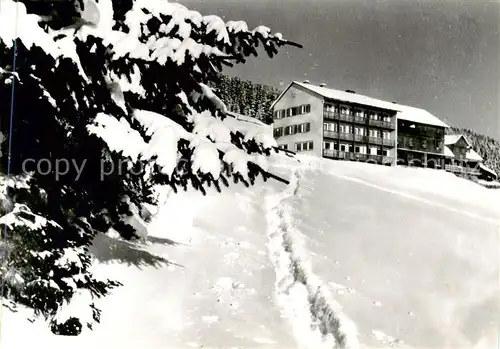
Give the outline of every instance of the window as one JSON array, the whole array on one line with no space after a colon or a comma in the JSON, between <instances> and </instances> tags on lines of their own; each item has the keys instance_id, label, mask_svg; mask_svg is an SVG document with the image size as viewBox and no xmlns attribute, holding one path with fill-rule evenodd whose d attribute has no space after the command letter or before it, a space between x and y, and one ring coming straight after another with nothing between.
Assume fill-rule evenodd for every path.
<instances>
[{"instance_id":1,"label":"window","mask_svg":"<svg viewBox=\"0 0 500 349\"><path fill-rule=\"evenodd\" d=\"M299 133L305 133L310 131L310 123L306 123L299 125Z\"/></svg>"},{"instance_id":2,"label":"window","mask_svg":"<svg viewBox=\"0 0 500 349\"><path fill-rule=\"evenodd\" d=\"M324 149L329 150L331 149L331 142L323 142L323 145Z\"/></svg>"},{"instance_id":3,"label":"window","mask_svg":"<svg viewBox=\"0 0 500 349\"><path fill-rule=\"evenodd\" d=\"M281 119L285 117L286 115L286 110L284 109L280 109L282 110L278 110L277 113L277 119Z\"/></svg>"},{"instance_id":4,"label":"window","mask_svg":"<svg viewBox=\"0 0 500 349\"><path fill-rule=\"evenodd\" d=\"M354 147L354 151L357 153L364 154L366 154L367 150L366 146L359 145Z\"/></svg>"},{"instance_id":5,"label":"window","mask_svg":"<svg viewBox=\"0 0 500 349\"><path fill-rule=\"evenodd\" d=\"M355 127L355 134L360 136L364 136L365 134L365 128L361 127Z\"/></svg>"},{"instance_id":6,"label":"window","mask_svg":"<svg viewBox=\"0 0 500 349\"><path fill-rule=\"evenodd\" d=\"M340 151L346 152L347 150L348 145L346 144L340 144Z\"/></svg>"},{"instance_id":7,"label":"window","mask_svg":"<svg viewBox=\"0 0 500 349\"><path fill-rule=\"evenodd\" d=\"M372 120L379 120L379 115L375 112L370 112L369 117Z\"/></svg>"},{"instance_id":8,"label":"window","mask_svg":"<svg viewBox=\"0 0 500 349\"><path fill-rule=\"evenodd\" d=\"M338 128L337 129L337 124L331 123L324 123L324 130L328 131L332 131L337 132Z\"/></svg>"},{"instance_id":9,"label":"window","mask_svg":"<svg viewBox=\"0 0 500 349\"><path fill-rule=\"evenodd\" d=\"M309 113L311 109L311 105L309 104L305 105L300 106L300 114L305 114Z\"/></svg>"},{"instance_id":10,"label":"window","mask_svg":"<svg viewBox=\"0 0 500 349\"><path fill-rule=\"evenodd\" d=\"M365 112L363 110L359 110L359 109L355 111L355 116L363 118L365 117Z\"/></svg>"},{"instance_id":11,"label":"window","mask_svg":"<svg viewBox=\"0 0 500 349\"><path fill-rule=\"evenodd\" d=\"M288 145L286 144L280 144L278 147L281 149L288 150Z\"/></svg>"},{"instance_id":12,"label":"window","mask_svg":"<svg viewBox=\"0 0 500 349\"><path fill-rule=\"evenodd\" d=\"M345 106L341 106L340 109L340 113L346 115L351 115L351 110L350 108Z\"/></svg>"},{"instance_id":13,"label":"window","mask_svg":"<svg viewBox=\"0 0 500 349\"><path fill-rule=\"evenodd\" d=\"M313 150L313 142L311 141L307 141L309 142L305 142L297 143L295 145L297 153L298 151L302 151Z\"/></svg>"},{"instance_id":14,"label":"window","mask_svg":"<svg viewBox=\"0 0 500 349\"><path fill-rule=\"evenodd\" d=\"M282 136L283 134L283 128L281 127L279 127L274 129L274 137L277 138Z\"/></svg>"},{"instance_id":15,"label":"window","mask_svg":"<svg viewBox=\"0 0 500 349\"><path fill-rule=\"evenodd\" d=\"M285 130L284 135L292 135L296 133L295 131L294 133L296 125L291 125L293 126L289 126L285 127Z\"/></svg>"},{"instance_id":16,"label":"window","mask_svg":"<svg viewBox=\"0 0 500 349\"><path fill-rule=\"evenodd\" d=\"M292 112L293 108L288 108L286 111L286 115L287 117L291 117L292 116Z\"/></svg>"},{"instance_id":17,"label":"window","mask_svg":"<svg viewBox=\"0 0 500 349\"><path fill-rule=\"evenodd\" d=\"M343 133L351 133L351 129L349 125L342 125L341 123L340 128L340 132Z\"/></svg>"},{"instance_id":18,"label":"window","mask_svg":"<svg viewBox=\"0 0 500 349\"><path fill-rule=\"evenodd\" d=\"M434 140L434 145L436 149L436 150L440 151L442 150L441 147L441 141L439 140Z\"/></svg>"},{"instance_id":19,"label":"window","mask_svg":"<svg viewBox=\"0 0 500 349\"><path fill-rule=\"evenodd\" d=\"M423 149L427 149L427 140L426 139L422 139L422 147Z\"/></svg>"},{"instance_id":20,"label":"window","mask_svg":"<svg viewBox=\"0 0 500 349\"><path fill-rule=\"evenodd\" d=\"M383 149L383 156L389 156L389 150L385 149Z\"/></svg>"},{"instance_id":21,"label":"window","mask_svg":"<svg viewBox=\"0 0 500 349\"><path fill-rule=\"evenodd\" d=\"M379 137L379 130L370 129L369 132L369 136L372 137L376 138Z\"/></svg>"},{"instance_id":22,"label":"window","mask_svg":"<svg viewBox=\"0 0 500 349\"><path fill-rule=\"evenodd\" d=\"M325 111L330 113L334 113L339 111L338 110L337 106L336 106L329 104L325 104Z\"/></svg>"},{"instance_id":23,"label":"window","mask_svg":"<svg viewBox=\"0 0 500 349\"><path fill-rule=\"evenodd\" d=\"M390 139L390 133L386 131L383 131L382 133L383 139Z\"/></svg>"},{"instance_id":24,"label":"window","mask_svg":"<svg viewBox=\"0 0 500 349\"><path fill-rule=\"evenodd\" d=\"M377 149L379 148L375 147L370 147L370 155L377 155Z\"/></svg>"},{"instance_id":25,"label":"window","mask_svg":"<svg viewBox=\"0 0 500 349\"><path fill-rule=\"evenodd\" d=\"M391 122L391 117L386 114L384 114L383 117L383 121L386 122Z\"/></svg>"}]
</instances>

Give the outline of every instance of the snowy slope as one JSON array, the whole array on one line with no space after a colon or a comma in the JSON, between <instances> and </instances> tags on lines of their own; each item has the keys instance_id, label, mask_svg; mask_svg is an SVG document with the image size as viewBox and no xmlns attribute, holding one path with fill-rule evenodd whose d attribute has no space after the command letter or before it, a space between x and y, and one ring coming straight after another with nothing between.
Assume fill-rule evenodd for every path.
<instances>
[{"instance_id":1,"label":"snowy slope","mask_svg":"<svg viewBox=\"0 0 500 349\"><path fill-rule=\"evenodd\" d=\"M359 341L371 347L394 343L398 339L400 344L420 348L495 347L500 319L499 294L499 234L498 191L484 189L475 184L442 172L427 170L382 167L374 165L319 161L303 158L308 165L294 168L298 177L296 194L287 199L285 207L293 222L292 232L297 245L304 245L301 255L311 264L311 271L320 278L336 300L343 306L343 310L357 326Z\"/></svg>"},{"instance_id":2,"label":"snowy slope","mask_svg":"<svg viewBox=\"0 0 500 349\"><path fill-rule=\"evenodd\" d=\"M223 347L273 348L294 347L287 325L280 317L280 309L273 303L274 273L267 252L266 224L262 204L264 191L271 188L268 184L249 189L237 184L220 195L212 191L204 198L198 191L171 196L150 226L147 246L139 246L123 242L111 237L101 237L94 248L97 263L95 268L99 275L116 277L125 285L99 303L103 311L102 323L91 333L85 333L77 339L52 336L43 324L31 324L8 311L3 314L2 348L27 347L36 342L39 348L87 348L91 346L111 348L158 348ZM25 336L27 330L33 335Z\"/></svg>"},{"instance_id":3,"label":"snowy slope","mask_svg":"<svg viewBox=\"0 0 500 349\"><path fill-rule=\"evenodd\" d=\"M289 186L273 181L261 182L251 189L236 185L219 194L211 190L205 198L197 192L170 194L150 225L148 242L143 245L122 242L112 235L100 237L94 247L96 273L119 279L125 285L98 303L103 311L101 325L77 338L54 337L43 323L29 323L20 312L13 313L4 307L0 348L27 347L36 344L36 348L87 348L91 346L111 348L331 348L335 343L349 347L465 347L494 348L499 323L498 212L494 204L500 201L499 191L491 190L439 171L388 167L299 157L300 163L283 155L272 159L272 169L292 180ZM247 124L248 132L267 133L267 129L252 129Z\"/></svg>"}]
</instances>

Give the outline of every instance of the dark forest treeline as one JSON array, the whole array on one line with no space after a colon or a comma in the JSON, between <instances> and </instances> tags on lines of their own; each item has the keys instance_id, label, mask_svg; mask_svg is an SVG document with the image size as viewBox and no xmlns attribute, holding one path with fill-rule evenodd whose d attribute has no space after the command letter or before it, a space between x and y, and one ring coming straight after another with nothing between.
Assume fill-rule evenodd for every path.
<instances>
[{"instance_id":1,"label":"dark forest treeline","mask_svg":"<svg viewBox=\"0 0 500 349\"><path fill-rule=\"evenodd\" d=\"M224 102L229 110L233 112L243 114L247 116L253 117L267 124L273 123L272 116L272 112L270 107L272 103L278 96L281 91L271 86L257 84L234 77L222 74L219 76L220 82L213 88L217 90L219 96Z\"/></svg>"}]
</instances>

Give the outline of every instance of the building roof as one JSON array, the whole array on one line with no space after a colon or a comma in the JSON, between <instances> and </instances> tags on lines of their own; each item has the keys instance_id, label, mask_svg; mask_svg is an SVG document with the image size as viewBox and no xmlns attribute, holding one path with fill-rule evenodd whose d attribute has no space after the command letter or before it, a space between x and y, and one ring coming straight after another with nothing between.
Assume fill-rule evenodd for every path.
<instances>
[{"instance_id":1,"label":"building roof","mask_svg":"<svg viewBox=\"0 0 500 349\"><path fill-rule=\"evenodd\" d=\"M449 157L454 158L455 156L453 152L445 145L444 148L444 155L445 157Z\"/></svg>"},{"instance_id":2,"label":"building roof","mask_svg":"<svg viewBox=\"0 0 500 349\"><path fill-rule=\"evenodd\" d=\"M497 174L493 170L486 166L482 163L480 163L479 166L482 170L491 174L496 178L497 178Z\"/></svg>"},{"instance_id":3,"label":"building roof","mask_svg":"<svg viewBox=\"0 0 500 349\"><path fill-rule=\"evenodd\" d=\"M472 147L472 146L466 137L462 134L455 134L451 135L445 135L445 141L444 139L445 145L451 145L455 144L462 138L464 139L468 146Z\"/></svg>"},{"instance_id":4,"label":"building roof","mask_svg":"<svg viewBox=\"0 0 500 349\"><path fill-rule=\"evenodd\" d=\"M258 125L267 126L266 124L259 120L255 118L251 117L241 114L235 112L227 111L226 114L238 120L248 122L253 123Z\"/></svg>"},{"instance_id":5,"label":"building roof","mask_svg":"<svg viewBox=\"0 0 500 349\"><path fill-rule=\"evenodd\" d=\"M446 154L446 149L449 149L446 145L451 145L456 144L462 137L470 148L467 150L466 155L466 159L468 160L481 162L483 159L472 147L471 143L468 140L463 134L455 134L451 135L445 135L445 141L444 139L445 147L445 152Z\"/></svg>"},{"instance_id":6,"label":"building roof","mask_svg":"<svg viewBox=\"0 0 500 349\"><path fill-rule=\"evenodd\" d=\"M362 95L355 93L347 92L300 82L292 81L284 91L280 94L276 100L271 106L272 109L276 102L280 100L284 93L293 85L297 85L321 96L325 98L375 107L388 110L397 111L396 117L403 120L448 128L449 126L427 111L422 109L385 101Z\"/></svg>"},{"instance_id":7,"label":"building roof","mask_svg":"<svg viewBox=\"0 0 500 349\"><path fill-rule=\"evenodd\" d=\"M466 154L466 158L467 160L478 161L483 161L483 158L475 151L472 148L468 150Z\"/></svg>"}]
</instances>

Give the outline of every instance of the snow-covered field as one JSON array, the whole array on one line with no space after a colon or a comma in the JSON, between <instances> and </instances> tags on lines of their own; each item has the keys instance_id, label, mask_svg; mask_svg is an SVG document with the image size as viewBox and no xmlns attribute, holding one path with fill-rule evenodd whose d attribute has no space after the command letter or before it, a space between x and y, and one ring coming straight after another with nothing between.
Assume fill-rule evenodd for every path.
<instances>
[{"instance_id":1,"label":"snow-covered field","mask_svg":"<svg viewBox=\"0 0 500 349\"><path fill-rule=\"evenodd\" d=\"M273 160L273 170L292 180L289 186L271 180L248 189L237 184L219 194L211 190L205 198L196 191L170 195L150 225L148 242L144 245L126 243L111 236L102 236L95 244L96 273L117 278L125 285L98 303L103 311L101 325L77 338L54 337L42 322L29 323L20 312L15 314L3 308L1 348L29 347L46 348L163 348L330 348L336 343L349 347L496 348L500 321L499 293L499 214L500 190L491 190L445 173L431 170L400 168L299 157L300 163L283 156Z\"/></svg>"},{"instance_id":2,"label":"snow-covered field","mask_svg":"<svg viewBox=\"0 0 500 349\"><path fill-rule=\"evenodd\" d=\"M496 347L500 319L499 286L499 191L490 190L447 173L421 169L393 168L344 162L331 162L303 159L308 165L297 168L299 186L296 194L288 199L286 206L293 221L292 233L308 261L314 274L318 276L357 326L359 341L371 347L380 347L380 341L420 348Z\"/></svg>"}]
</instances>

